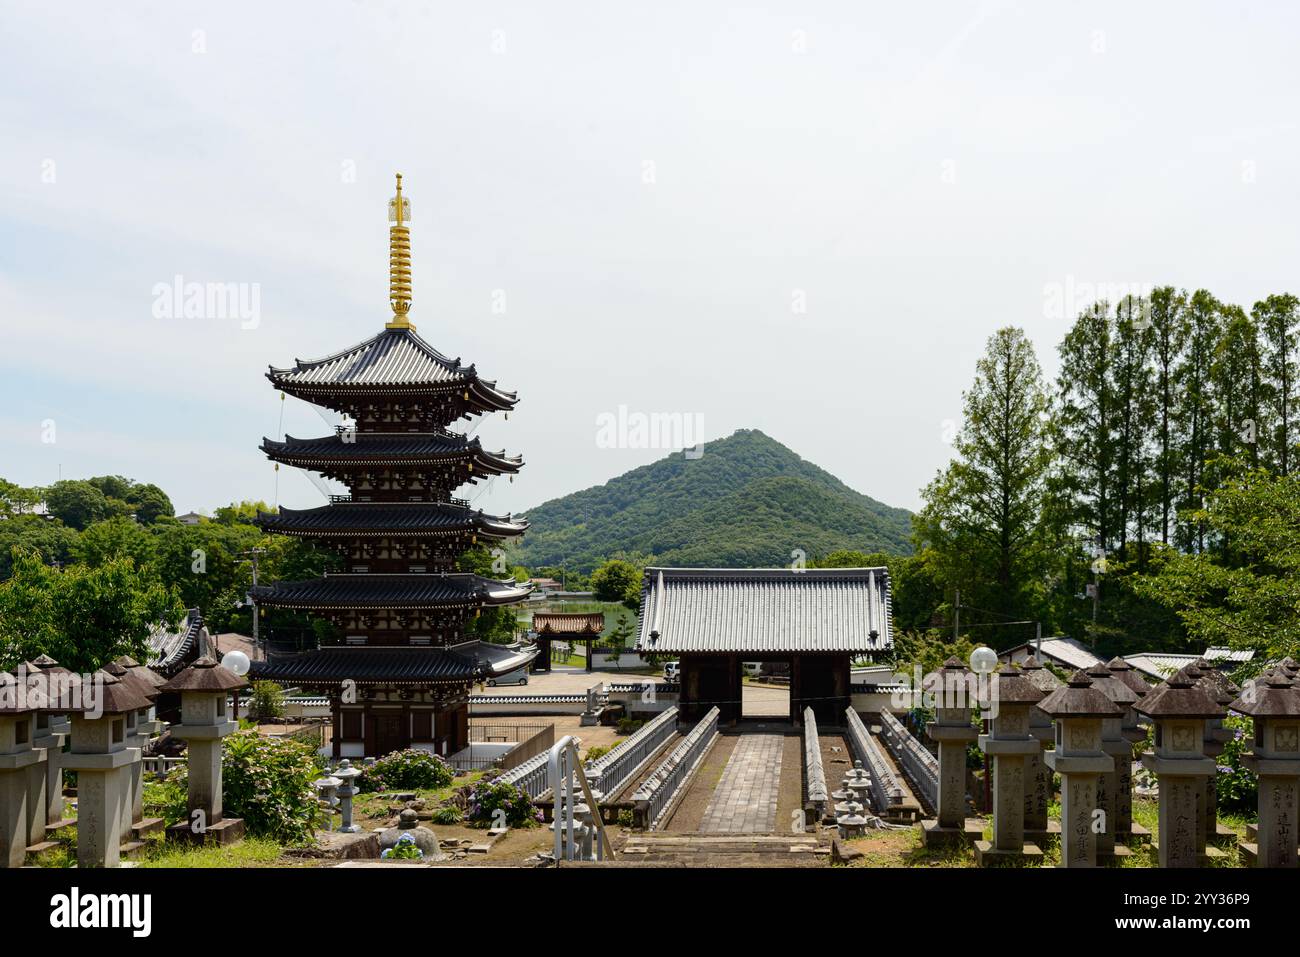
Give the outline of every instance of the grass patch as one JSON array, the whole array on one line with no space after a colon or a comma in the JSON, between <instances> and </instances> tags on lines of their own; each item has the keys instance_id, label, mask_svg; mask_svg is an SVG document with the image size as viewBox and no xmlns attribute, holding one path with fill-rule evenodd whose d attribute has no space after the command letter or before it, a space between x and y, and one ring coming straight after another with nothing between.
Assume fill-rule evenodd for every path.
<instances>
[{"instance_id":1,"label":"grass patch","mask_svg":"<svg viewBox=\"0 0 1300 957\"><path fill-rule=\"evenodd\" d=\"M241 842L231 845L192 846L159 840L150 841L148 849L136 860L136 866L143 868L231 868L270 867L280 859L282 849L279 844L271 840L259 838L246 838Z\"/></svg>"}]
</instances>

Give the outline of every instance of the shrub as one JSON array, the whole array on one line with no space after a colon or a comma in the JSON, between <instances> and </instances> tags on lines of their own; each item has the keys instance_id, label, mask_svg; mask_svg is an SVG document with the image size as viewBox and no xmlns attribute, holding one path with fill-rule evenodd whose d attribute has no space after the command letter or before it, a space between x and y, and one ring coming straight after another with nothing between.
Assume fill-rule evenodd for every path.
<instances>
[{"instance_id":1,"label":"shrub","mask_svg":"<svg viewBox=\"0 0 1300 957\"><path fill-rule=\"evenodd\" d=\"M463 812L457 807L449 805L437 808L432 813L431 818L431 822L436 825L451 825L459 823L463 820Z\"/></svg>"},{"instance_id":2,"label":"shrub","mask_svg":"<svg viewBox=\"0 0 1300 957\"><path fill-rule=\"evenodd\" d=\"M188 807L188 792L185 766L174 768L163 781L146 775L143 790L143 809L146 817L155 817L163 820L167 827L185 820Z\"/></svg>"},{"instance_id":3,"label":"shrub","mask_svg":"<svg viewBox=\"0 0 1300 957\"><path fill-rule=\"evenodd\" d=\"M644 724L643 720L624 717L618 720L617 725L619 733L623 735L628 735L634 732Z\"/></svg>"},{"instance_id":4,"label":"shrub","mask_svg":"<svg viewBox=\"0 0 1300 957\"><path fill-rule=\"evenodd\" d=\"M250 709L252 716L259 721L285 717L286 709L283 690L279 684L269 681L254 681Z\"/></svg>"},{"instance_id":5,"label":"shrub","mask_svg":"<svg viewBox=\"0 0 1300 957\"><path fill-rule=\"evenodd\" d=\"M424 858L424 852L420 850L411 834L405 832L398 839L394 847L384 850L380 856L384 859L417 860Z\"/></svg>"},{"instance_id":6,"label":"shrub","mask_svg":"<svg viewBox=\"0 0 1300 957\"><path fill-rule=\"evenodd\" d=\"M417 749L409 749L392 753L363 768L362 773L356 780L363 794L395 789L434 789L448 786L454 778L454 770L439 756Z\"/></svg>"},{"instance_id":7,"label":"shrub","mask_svg":"<svg viewBox=\"0 0 1300 957\"><path fill-rule=\"evenodd\" d=\"M468 796L469 810L469 823L475 827L493 827L503 822L507 827L534 827L542 822L541 810L533 807L527 794L511 783L498 781L480 781L472 787Z\"/></svg>"},{"instance_id":8,"label":"shrub","mask_svg":"<svg viewBox=\"0 0 1300 957\"><path fill-rule=\"evenodd\" d=\"M1221 809L1242 812L1251 812L1256 809L1258 797L1258 783L1256 775L1243 765L1241 758L1243 753L1249 750L1253 735L1253 724L1250 719L1231 716L1224 720L1224 727L1231 730L1234 734L1225 742L1223 753L1219 756L1215 781L1218 803Z\"/></svg>"},{"instance_id":9,"label":"shrub","mask_svg":"<svg viewBox=\"0 0 1300 957\"><path fill-rule=\"evenodd\" d=\"M223 810L226 816L242 818L249 834L274 840L284 845L301 845L310 840L319 814L317 798L311 783L318 773L314 749L309 745L288 739L265 738L251 732L241 732L227 737L223 749ZM164 791L155 792L161 800L160 807L166 809L168 801L179 802L179 820L186 820L185 794L188 788L187 767L181 766L168 776Z\"/></svg>"}]
</instances>

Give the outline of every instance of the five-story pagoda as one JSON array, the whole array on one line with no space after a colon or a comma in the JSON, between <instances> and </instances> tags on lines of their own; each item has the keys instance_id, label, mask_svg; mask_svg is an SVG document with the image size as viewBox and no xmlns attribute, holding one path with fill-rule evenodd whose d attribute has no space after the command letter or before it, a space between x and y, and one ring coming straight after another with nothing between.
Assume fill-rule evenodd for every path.
<instances>
[{"instance_id":1,"label":"five-story pagoda","mask_svg":"<svg viewBox=\"0 0 1300 957\"><path fill-rule=\"evenodd\" d=\"M483 514L452 494L463 485L488 477L518 472L522 459L490 450L447 427L459 419L513 408L518 399L459 361L447 358L418 336L408 316L411 303L409 205L397 175L397 194L390 202L390 298L393 316L380 334L333 355L267 373L278 390L345 415L351 423L322 438L264 439L262 448L275 462L315 471L348 485L351 495L333 497L327 506L259 514L259 524L268 532L310 538L338 552L345 570L315 580L279 583L252 590L258 606L300 610L328 617L342 634L342 643L254 664L253 677L323 691L332 699L334 757L378 756L410 746L449 756L468 744L468 695L473 681L498 676L526 664L536 652L467 639L466 623L484 607L516 603L526 597L531 587L454 571L457 558L475 544L492 544L524 534L527 525L520 520Z\"/></svg>"}]
</instances>

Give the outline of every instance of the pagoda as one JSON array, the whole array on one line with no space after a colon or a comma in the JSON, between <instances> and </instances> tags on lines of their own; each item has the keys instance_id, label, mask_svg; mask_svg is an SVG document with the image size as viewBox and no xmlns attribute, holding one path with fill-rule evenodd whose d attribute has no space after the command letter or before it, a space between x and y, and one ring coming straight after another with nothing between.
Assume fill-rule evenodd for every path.
<instances>
[{"instance_id":1,"label":"pagoda","mask_svg":"<svg viewBox=\"0 0 1300 957\"><path fill-rule=\"evenodd\" d=\"M263 441L262 449L274 462L318 472L347 485L350 491L317 508L259 513L258 523L266 532L310 539L338 553L344 570L315 579L256 587L249 593L258 606L304 611L331 620L342 642L255 663L251 676L326 693L332 702L334 758L376 757L410 747L451 755L468 744L468 695L473 682L493 678L529 664L536 650L479 641L467 636L468 623L486 606L512 605L528 596L532 586L455 571L457 558L476 544L493 545L523 535L528 523L513 517L488 515L453 494L463 486L492 476L516 474L522 458L484 449L479 440L448 429L458 420L514 408L517 396L480 377L475 367L444 356L418 335L408 316L411 304L410 207L398 173L396 196L389 202L391 319L377 336L321 359L295 362L293 368L269 368L268 378L280 391L342 414L348 422L327 436Z\"/></svg>"}]
</instances>

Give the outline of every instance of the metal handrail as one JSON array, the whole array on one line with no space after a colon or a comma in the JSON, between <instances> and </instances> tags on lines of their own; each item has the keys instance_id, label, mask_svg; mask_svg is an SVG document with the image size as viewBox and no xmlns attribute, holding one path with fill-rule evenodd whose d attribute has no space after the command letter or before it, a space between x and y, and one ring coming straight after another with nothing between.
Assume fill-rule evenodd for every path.
<instances>
[{"instance_id":1,"label":"metal handrail","mask_svg":"<svg viewBox=\"0 0 1300 957\"><path fill-rule=\"evenodd\" d=\"M602 821L598 806L589 786L579 755L576 739L570 735L564 737L551 748L547 756L548 773L553 785L554 858L557 864L563 859L572 860L577 859L575 807L573 779L577 779L593 819L599 840L596 849L597 860L603 860L606 852L612 861L615 855Z\"/></svg>"}]
</instances>

